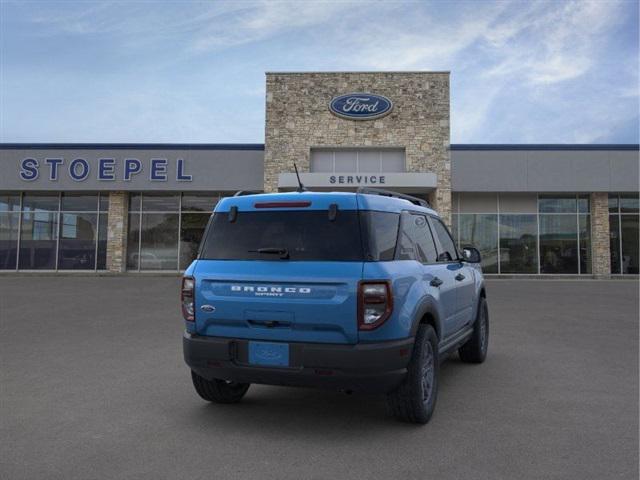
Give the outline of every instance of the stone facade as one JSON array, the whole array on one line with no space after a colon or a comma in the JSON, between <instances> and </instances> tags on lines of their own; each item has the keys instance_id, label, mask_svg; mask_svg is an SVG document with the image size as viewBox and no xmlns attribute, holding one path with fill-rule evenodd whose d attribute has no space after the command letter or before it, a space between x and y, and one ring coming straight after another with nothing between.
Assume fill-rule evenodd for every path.
<instances>
[{"instance_id":1,"label":"stone facade","mask_svg":"<svg viewBox=\"0 0 640 480\"><path fill-rule=\"evenodd\" d=\"M107 251L107 270L118 273L126 271L126 255L128 224L128 203L129 197L128 192L118 191L109 193L108 224Z\"/></svg>"},{"instance_id":2,"label":"stone facade","mask_svg":"<svg viewBox=\"0 0 640 480\"><path fill-rule=\"evenodd\" d=\"M604 192L592 193L590 198L591 208L591 238L592 260L592 271L595 276L600 277L605 277L609 276L611 272L610 257L610 231L608 201L608 193Z\"/></svg>"},{"instance_id":3,"label":"stone facade","mask_svg":"<svg viewBox=\"0 0 640 480\"><path fill-rule=\"evenodd\" d=\"M293 172L294 161L302 172L310 170L310 151L317 147L342 147L401 148L405 149L406 172L431 172L437 175L437 190L429 195L430 202L449 223L451 214L450 143L450 122L449 73L415 72L332 72L328 73L266 73L266 120L265 143L265 192L277 191L279 173ZM333 97L352 92L368 92L385 96L393 101L394 107L390 114L376 120L356 121L337 117L330 112L328 105Z\"/></svg>"}]
</instances>

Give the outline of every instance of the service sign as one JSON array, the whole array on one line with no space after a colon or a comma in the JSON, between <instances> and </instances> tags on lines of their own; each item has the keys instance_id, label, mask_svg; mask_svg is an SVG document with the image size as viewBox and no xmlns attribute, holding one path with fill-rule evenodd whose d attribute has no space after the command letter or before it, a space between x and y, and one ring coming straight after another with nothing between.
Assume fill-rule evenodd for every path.
<instances>
[{"instance_id":1,"label":"service sign","mask_svg":"<svg viewBox=\"0 0 640 480\"><path fill-rule=\"evenodd\" d=\"M390 113L393 107L392 101L384 96L368 93L348 93L350 94L341 95L333 98L329 104L329 108L332 113L342 118L354 120L370 120L382 117Z\"/></svg>"},{"instance_id":2,"label":"service sign","mask_svg":"<svg viewBox=\"0 0 640 480\"><path fill-rule=\"evenodd\" d=\"M367 173L335 173L305 172L301 174L301 179L305 186L309 188L323 190L349 190L359 187L375 187L415 193L431 191L437 187L437 175L429 172L407 172L403 173L395 172ZM278 187L283 190L291 190L297 188L298 184L295 173L281 173L278 177Z\"/></svg>"}]
</instances>

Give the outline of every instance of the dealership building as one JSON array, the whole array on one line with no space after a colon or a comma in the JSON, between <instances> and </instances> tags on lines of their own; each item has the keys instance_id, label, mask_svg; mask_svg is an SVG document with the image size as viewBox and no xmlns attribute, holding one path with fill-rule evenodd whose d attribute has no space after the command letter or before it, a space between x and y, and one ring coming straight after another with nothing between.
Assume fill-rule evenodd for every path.
<instances>
[{"instance_id":1,"label":"dealership building","mask_svg":"<svg viewBox=\"0 0 640 480\"><path fill-rule=\"evenodd\" d=\"M266 74L265 144L0 144L0 272L41 271L152 272L185 270L193 258L212 208L220 198L241 191L285 192L297 188L293 164L298 166L304 184L311 190L352 191L360 187L374 187L402 192L426 199L444 217L460 245L472 244L482 251L484 272L494 274L613 276L639 273L639 145L520 145L450 144L450 97L448 72L293 72Z\"/></svg>"}]
</instances>

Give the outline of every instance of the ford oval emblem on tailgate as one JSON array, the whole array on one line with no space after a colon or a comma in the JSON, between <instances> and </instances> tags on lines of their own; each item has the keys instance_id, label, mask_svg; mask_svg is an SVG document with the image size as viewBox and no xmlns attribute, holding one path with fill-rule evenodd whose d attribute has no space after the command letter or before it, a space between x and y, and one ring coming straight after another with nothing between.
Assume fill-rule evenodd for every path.
<instances>
[{"instance_id":1,"label":"ford oval emblem on tailgate","mask_svg":"<svg viewBox=\"0 0 640 480\"><path fill-rule=\"evenodd\" d=\"M200 307L202 311L209 312L213 312L215 311L215 307L211 305L205 304Z\"/></svg>"}]
</instances>

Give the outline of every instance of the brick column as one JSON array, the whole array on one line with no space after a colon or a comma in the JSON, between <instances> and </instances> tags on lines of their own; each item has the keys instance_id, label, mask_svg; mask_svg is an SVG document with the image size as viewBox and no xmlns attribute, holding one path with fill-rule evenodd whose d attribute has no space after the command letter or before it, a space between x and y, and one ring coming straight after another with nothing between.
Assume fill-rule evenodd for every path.
<instances>
[{"instance_id":1,"label":"brick column","mask_svg":"<svg viewBox=\"0 0 640 480\"><path fill-rule=\"evenodd\" d=\"M108 222L107 253L107 269L111 272L115 272L120 273L126 271L126 256L128 221L128 203L129 197L127 192L118 191L120 192L110 192L109 197Z\"/></svg>"},{"instance_id":2,"label":"brick column","mask_svg":"<svg viewBox=\"0 0 640 480\"><path fill-rule=\"evenodd\" d=\"M447 188L439 188L434 193L430 195L430 203L433 209L437 211L440 216L447 226L451 229L451 223L452 219L451 214L452 207L451 190Z\"/></svg>"},{"instance_id":3,"label":"brick column","mask_svg":"<svg viewBox=\"0 0 640 480\"><path fill-rule=\"evenodd\" d=\"M590 198L591 206L591 240L592 270L593 274L598 277L607 277L611 274L610 257L610 232L608 202L608 194L604 192L592 193Z\"/></svg>"}]
</instances>

